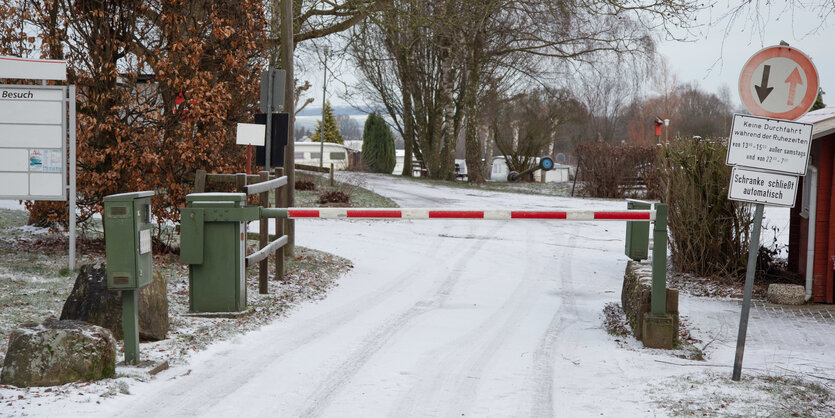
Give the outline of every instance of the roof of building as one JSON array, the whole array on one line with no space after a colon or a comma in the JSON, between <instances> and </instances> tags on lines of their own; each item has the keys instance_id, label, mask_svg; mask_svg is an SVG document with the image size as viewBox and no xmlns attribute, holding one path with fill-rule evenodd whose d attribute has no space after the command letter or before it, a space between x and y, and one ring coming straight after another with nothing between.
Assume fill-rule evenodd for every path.
<instances>
[{"instance_id":1,"label":"roof of building","mask_svg":"<svg viewBox=\"0 0 835 418\"><path fill-rule=\"evenodd\" d=\"M835 107L825 107L825 108L810 112L797 119L796 122L808 123L813 124L813 133L812 138L816 139L830 134L835 133Z\"/></svg>"}]
</instances>

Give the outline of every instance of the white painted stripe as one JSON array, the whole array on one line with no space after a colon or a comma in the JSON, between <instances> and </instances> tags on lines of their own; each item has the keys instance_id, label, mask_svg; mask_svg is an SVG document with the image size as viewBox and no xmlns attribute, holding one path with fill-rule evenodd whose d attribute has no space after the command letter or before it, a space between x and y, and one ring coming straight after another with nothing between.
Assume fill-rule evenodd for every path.
<instances>
[{"instance_id":1,"label":"white painted stripe","mask_svg":"<svg viewBox=\"0 0 835 418\"><path fill-rule=\"evenodd\" d=\"M338 219L347 218L347 209L343 208L319 208L320 218L327 219Z\"/></svg>"},{"instance_id":2,"label":"white painted stripe","mask_svg":"<svg viewBox=\"0 0 835 418\"><path fill-rule=\"evenodd\" d=\"M506 220L511 219L511 211L505 210L484 210L484 219L493 220Z\"/></svg>"},{"instance_id":3,"label":"white painted stripe","mask_svg":"<svg viewBox=\"0 0 835 418\"><path fill-rule=\"evenodd\" d=\"M566 220L594 220L594 211L566 211Z\"/></svg>"},{"instance_id":4,"label":"white painted stripe","mask_svg":"<svg viewBox=\"0 0 835 418\"><path fill-rule=\"evenodd\" d=\"M429 209L401 209L402 218L407 219L429 219Z\"/></svg>"}]
</instances>

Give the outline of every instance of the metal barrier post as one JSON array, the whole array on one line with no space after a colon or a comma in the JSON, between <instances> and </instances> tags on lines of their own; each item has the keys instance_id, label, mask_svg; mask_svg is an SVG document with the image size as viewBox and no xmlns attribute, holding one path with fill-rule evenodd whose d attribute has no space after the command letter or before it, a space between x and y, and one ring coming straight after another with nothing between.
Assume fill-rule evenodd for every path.
<instances>
[{"instance_id":1,"label":"metal barrier post","mask_svg":"<svg viewBox=\"0 0 835 418\"><path fill-rule=\"evenodd\" d=\"M259 262L259 294L268 294L268 274L269 268L268 257ZM268 243L268 219L261 219L259 222L259 249L262 249L266 247ZM259 194L259 205L266 208L270 207L269 196L269 192L266 191ZM269 180L269 171L259 171L260 182L264 182Z\"/></svg>"},{"instance_id":2,"label":"metal barrier post","mask_svg":"<svg viewBox=\"0 0 835 418\"><path fill-rule=\"evenodd\" d=\"M653 315L666 315L666 283L667 243L667 225L668 205L661 203L655 203L655 225L653 229L653 234L654 244L653 248L652 271L651 306L651 311Z\"/></svg>"},{"instance_id":3,"label":"metal barrier post","mask_svg":"<svg viewBox=\"0 0 835 418\"><path fill-rule=\"evenodd\" d=\"M284 261L284 247L280 247L275 253L276 263L276 279L282 281L284 280ZM287 206L285 197L286 189L293 186L289 184L274 190L275 194L275 208L286 208ZM284 236L286 219L275 219L275 236L278 237ZM275 178L281 178L284 174L283 168L275 168Z\"/></svg>"}]
</instances>

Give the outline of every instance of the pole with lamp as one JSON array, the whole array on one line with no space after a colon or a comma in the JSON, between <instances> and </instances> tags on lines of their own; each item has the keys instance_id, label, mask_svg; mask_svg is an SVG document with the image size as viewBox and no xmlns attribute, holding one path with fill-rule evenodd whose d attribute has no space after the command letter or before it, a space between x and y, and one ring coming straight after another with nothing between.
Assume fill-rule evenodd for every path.
<instances>
[{"instance_id":1,"label":"pole with lamp","mask_svg":"<svg viewBox=\"0 0 835 418\"><path fill-rule=\"evenodd\" d=\"M324 46L323 51L324 74L323 87L323 96L321 129L320 136L320 160L319 167L322 168L323 166L323 153L325 129L326 98L327 78L327 59L329 50L329 46Z\"/></svg>"},{"instance_id":2,"label":"pole with lamp","mask_svg":"<svg viewBox=\"0 0 835 418\"><path fill-rule=\"evenodd\" d=\"M665 133L665 146L668 142L668 135L670 120L668 119L664 119Z\"/></svg>"}]
</instances>

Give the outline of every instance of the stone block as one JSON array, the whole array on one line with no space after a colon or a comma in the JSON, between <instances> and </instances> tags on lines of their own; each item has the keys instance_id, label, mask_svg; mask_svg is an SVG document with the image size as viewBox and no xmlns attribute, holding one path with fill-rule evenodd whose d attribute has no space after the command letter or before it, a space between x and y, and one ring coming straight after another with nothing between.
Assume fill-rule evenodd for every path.
<instances>
[{"instance_id":1,"label":"stone block","mask_svg":"<svg viewBox=\"0 0 835 418\"><path fill-rule=\"evenodd\" d=\"M8 349L0 376L0 383L19 387L42 386L53 386L78 381L87 381L113 377L115 373L116 343L110 331L104 328L78 321L63 321L48 319L41 324L33 323L23 325L12 331L10 335Z\"/></svg>"},{"instance_id":2,"label":"stone block","mask_svg":"<svg viewBox=\"0 0 835 418\"><path fill-rule=\"evenodd\" d=\"M643 341L646 337L645 333L647 328L645 324L646 317L651 311L651 289L652 285L651 266L647 263L629 261L625 272L621 298L622 306L628 322L636 339ZM672 329L671 342L678 339L679 316L678 312L679 304L679 293L677 289L670 288L666 290L666 311L672 322Z\"/></svg>"},{"instance_id":3,"label":"stone block","mask_svg":"<svg viewBox=\"0 0 835 418\"><path fill-rule=\"evenodd\" d=\"M771 303L789 305L801 305L805 303L805 289L802 285L782 284L770 284L767 291L767 300Z\"/></svg>"},{"instance_id":4,"label":"stone block","mask_svg":"<svg viewBox=\"0 0 835 418\"><path fill-rule=\"evenodd\" d=\"M653 315L647 312L643 319L643 337L642 341L645 347L649 348L672 349L674 340L676 333L674 329L674 321L672 316L668 315Z\"/></svg>"},{"instance_id":5,"label":"stone block","mask_svg":"<svg viewBox=\"0 0 835 418\"><path fill-rule=\"evenodd\" d=\"M112 332L115 338L121 340L123 336L122 325L121 292L108 290L107 285L104 264L82 266L73 288L63 307L60 319L65 320L78 320L107 328ZM167 291L167 281L158 271L154 271L152 281L149 285L138 290L138 318L140 339L147 341L155 341L165 339L169 326Z\"/></svg>"}]
</instances>

